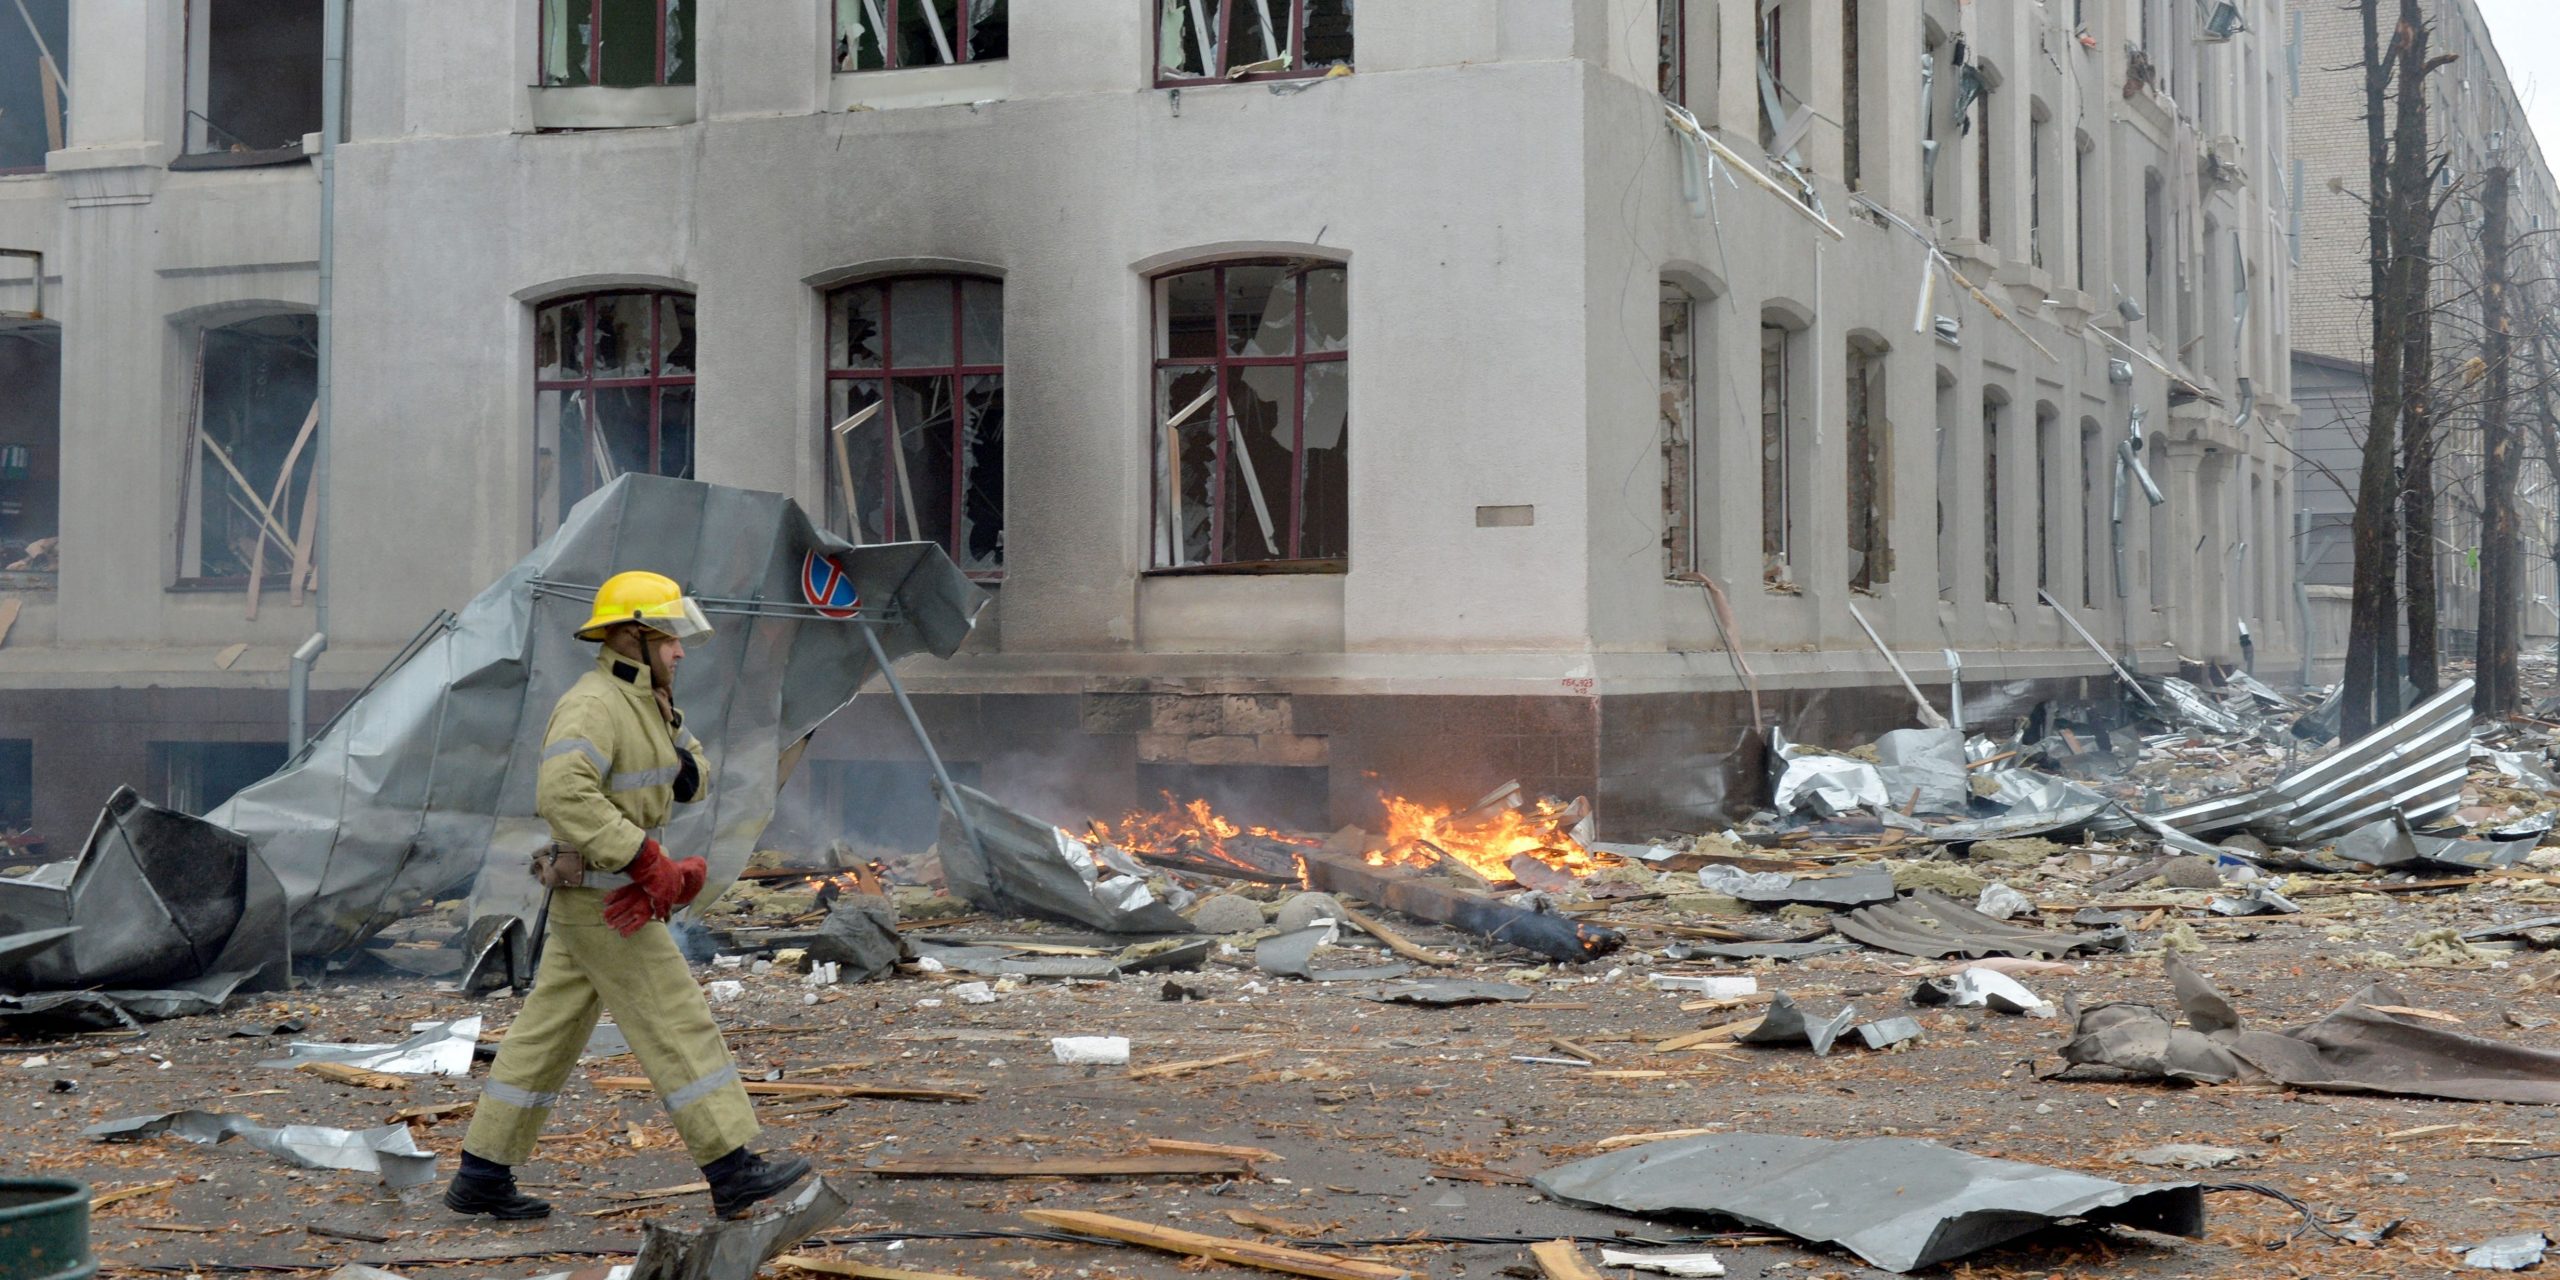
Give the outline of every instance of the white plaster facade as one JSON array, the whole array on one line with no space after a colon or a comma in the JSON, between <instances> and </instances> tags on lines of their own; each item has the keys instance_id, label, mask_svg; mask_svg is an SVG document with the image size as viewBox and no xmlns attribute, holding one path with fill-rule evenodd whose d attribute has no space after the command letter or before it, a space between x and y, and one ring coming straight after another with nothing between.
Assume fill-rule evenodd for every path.
<instances>
[{"instance_id":1,"label":"white plaster facade","mask_svg":"<svg viewBox=\"0 0 2560 1280\"><path fill-rule=\"evenodd\" d=\"M1329 766L1336 798L1437 770L1408 789L1462 788L1510 774L1596 792L1606 827L1696 813L1724 799L1718 761L1746 764L1729 711L1742 688L1699 587L1665 580L1657 295L1665 280L1699 299L1699 566L1729 592L1751 666L1776 705L1820 708L1817 690L1876 691L1895 680L1850 616L1853 600L1934 692L1963 653L1978 708L2106 670L2036 596L2034 409L2049 405L2061 443L2046 474L2054 595L2077 607L2086 560L2101 575L2083 619L2146 668L2238 660L2238 621L2257 636L2258 658L2292 646L2283 446L2290 424L2281 224L2270 214L2286 135L2275 51L2254 31L2224 45L2154 25L2139 0L1850 0L1859 10L1863 186L1883 206L1923 226L1920 65L1924 38L1941 40L1939 231L1952 259L2019 321L2022 334L1941 280L1933 311L1961 321L1960 346L1914 331L1921 244L1859 211L1843 186L1843 8L1836 0L1780 0L1790 86L1819 116L1799 144L1833 241L1775 197L1718 178L1705 217L1683 195L1683 147L1656 93L1656 0L1404 0L1363 6L1354 75L1280 85L1153 87L1155 30L1144 5L1052 0L1011 12L1012 57L1001 64L832 75L818 0L728 0L702 26L689 124L540 133L535 0L352 0L348 132L338 156L331 687L356 686L435 609L464 601L530 547L533 307L610 283L697 295L700 479L785 491L815 507L821 485L823 287L914 268L970 270L1003 280L1008 397L1007 571L982 636L961 658L909 678L929 706L974 702L957 754L997 774L1009 750L1111 737L1093 768L1127 773L1133 761ZM316 176L310 165L174 173L186 55L180 0L81 0L72 19L70 143L46 173L0 180L0 246L41 249L62 331L64 565L0 652L0 691L56 691L26 717L77 716L80 695L139 685L254 693L276 708L284 656L312 618L272 592L254 624L237 596L168 588L175 468L188 403L191 325L260 308L309 307L315 297ZM1151 273L1231 255L1285 253L1345 263L1351 310L1350 543L1347 571L1249 576L1149 572ZM1853 335L1882 346L1891 489L1891 580L1866 599L1847 590L1845 452L1836 417ZM1793 594L1764 590L1758 473L1758 318L1802 327ZM1685 0L1688 96L1700 119L1739 152L1761 155L1750 0ZM2113 451L2138 403L2167 503L2128 511L2125 596L2105 553ZM1971 223L1984 198L1972 139L1954 133L1948 43L1961 36L1993 80L1987 244ZM2014 405L2003 429L2004 602L1985 601L1981 408L1987 390ZM1095 697L1255 696L1260 725L1193 717L1100 723ZM1543 707L1566 745L1537 747L1531 710L1498 713L1506 745L1393 708ZM2168 378L2137 362L2130 386L2111 385L2108 330L2221 401L2170 404ZM2146 287L2146 172L2167 175L2159 286ZM2127 90L2129 50L2148 38L2167 90ZM104 747L49 763L104 798ZM2246 176L2229 184L2180 181L2210 146ZM1844 740L1892 726L1845 701L1829 713ZM2189 300L2128 324L2118 292ZM2078 467L2084 419L2099 450L2085 501ZM2191 4L2151 0L2153 23L2192 24ZM2029 190L2031 136L2047 148L2041 196ZM2274 0L2243 5L2254 28L2281 25ZM2255 421L2234 425L2241 378L2255 386ZM2053 269L2030 266L2031 204ZM0 260L0 308L26 305Z\"/></svg>"}]
</instances>

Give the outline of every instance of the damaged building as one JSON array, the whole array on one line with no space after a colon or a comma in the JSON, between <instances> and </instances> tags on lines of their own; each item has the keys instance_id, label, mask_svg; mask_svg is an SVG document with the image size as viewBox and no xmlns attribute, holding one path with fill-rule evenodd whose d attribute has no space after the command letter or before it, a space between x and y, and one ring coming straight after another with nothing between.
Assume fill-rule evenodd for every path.
<instances>
[{"instance_id":1,"label":"damaged building","mask_svg":"<svg viewBox=\"0 0 2560 1280\"><path fill-rule=\"evenodd\" d=\"M1898 663L1939 702L1958 663L1976 724L2113 680L2084 631L2137 671L2292 660L2291 493L2284 13L2260 0L2213 29L2190 3L1960 4L1952 0L1602 0L1355 12L1351 0L1065 0L1015 11L1003 0L733 0L710 25L687 0L166 0L94 6L32 0L0 26L0 249L0 356L0 820L70 852L117 784L201 812L284 758L292 653L324 629L307 715L315 723L620 475L652 472L786 494L849 540L935 542L993 595L967 648L910 686L956 777L1061 816L1120 811L1167 788L1306 829L1362 818L1383 787L1457 803L1502 780L1592 801L1603 831L1630 832L1756 803L1763 718L1803 740L1860 740L1909 720ZM815 834L930 839L929 773L892 705L863 700L818 732L786 798ZM320 140L330 89L343 90L324 324ZM342 82L324 73L332 4L347 24Z\"/></svg>"}]
</instances>

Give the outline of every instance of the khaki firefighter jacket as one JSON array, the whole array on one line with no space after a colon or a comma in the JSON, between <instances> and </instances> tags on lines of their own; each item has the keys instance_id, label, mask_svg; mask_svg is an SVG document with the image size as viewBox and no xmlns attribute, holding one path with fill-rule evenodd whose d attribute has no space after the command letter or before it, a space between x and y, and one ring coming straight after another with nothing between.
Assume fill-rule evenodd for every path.
<instances>
[{"instance_id":1,"label":"khaki firefighter jacket","mask_svg":"<svg viewBox=\"0 0 2560 1280\"><path fill-rule=\"evenodd\" d=\"M555 839L580 851L590 869L611 874L628 865L644 840L668 820L674 804L698 802L708 794L710 774L700 741L682 727L680 712L672 726L659 712L648 668L608 649L599 650L596 669L584 675L556 703L550 718L537 779L536 810L548 823Z\"/></svg>"}]
</instances>

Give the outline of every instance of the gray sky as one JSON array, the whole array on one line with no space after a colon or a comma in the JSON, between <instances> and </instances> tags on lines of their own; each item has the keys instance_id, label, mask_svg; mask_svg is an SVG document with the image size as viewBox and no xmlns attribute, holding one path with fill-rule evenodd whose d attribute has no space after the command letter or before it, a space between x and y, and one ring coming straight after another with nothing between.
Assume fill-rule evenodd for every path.
<instances>
[{"instance_id":1,"label":"gray sky","mask_svg":"<svg viewBox=\"0 0 2560 1280\"><path fill-rule=\"evenodd\" d=\"M2560 4L2550 0L2476 0L2487 20L2494 42L2531 120L2536 140L2544 151L2546 162L2560 165Z\"/></svg>"}]
</instances>

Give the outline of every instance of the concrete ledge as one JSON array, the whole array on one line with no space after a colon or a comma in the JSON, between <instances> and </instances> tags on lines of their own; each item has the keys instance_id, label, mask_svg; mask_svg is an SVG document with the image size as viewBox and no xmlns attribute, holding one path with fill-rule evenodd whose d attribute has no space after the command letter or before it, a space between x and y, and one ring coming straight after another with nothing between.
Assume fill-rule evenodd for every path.
<instances>
[{"instance_id":1,"label":"concrete ledge","mask_svg":"<svg viewBox=\"0 0 2560 1280\"><path fill-rule=\"evenodd\" d=\"M1010 97L1010 61L995 60L987 62L884 70L834 73L831 77L828 109L836 112L950 105Z\"/></svg>"},{"instance_id":2,"label":"concrete ledge","mask_svg":"<svg viewBox=\"0 0 2560 1280\"><path fill-rule=\"evenodd\" d=\"M598 129L676 126L693 123L698 119L697 92L693 84L637 87L569 86L539 87L532 90L532 118L535 129Z\"/></svg>"}]
</instances>

